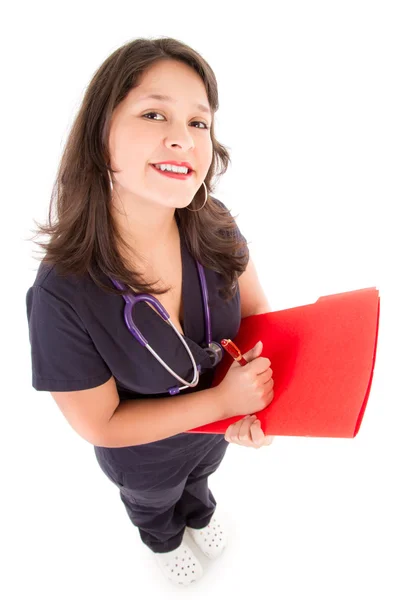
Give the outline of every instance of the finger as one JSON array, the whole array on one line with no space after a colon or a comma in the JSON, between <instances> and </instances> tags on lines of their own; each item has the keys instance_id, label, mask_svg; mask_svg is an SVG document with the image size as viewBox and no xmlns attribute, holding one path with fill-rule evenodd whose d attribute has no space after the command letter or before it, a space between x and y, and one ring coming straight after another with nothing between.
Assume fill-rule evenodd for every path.
<instances>
[{"instance_id":1,"label":"finger","mask_svg":"<svg viewBox=\"0 0 400 600\"><path fill-rule=\"evenodd\" d=\"M244 368L252 372L256 375L258 376L265 373L269 369L271 365L271 361L267 358L262 357L264 358L261 360L251 360Z\"/></svg>"},{"instance_id":2,"label":"finger","mask_svg":"<svg viewBox=\"0 0 400 600\"><path fill-rule=\"evenodd\" d=\"M255 346L245 353L244 352L243 356L248 362L251 362L257 357L261 354L263 348L263 344L261 340L255 344Z\"/></svg>"},{"instance_id":3,"label":"finger","mask_svg":"<svg viewBox=\"0 0 400 600\"><path fill-rule=\"evenodd\" d=\"M232 425L230 425L227 429L224 436L226 441L229 442L231 442L231 437L230 437L232 430Z\"/></svg>"},{"instance_id":4,"label":"finger","mask_svg":"<svg viewBox=\"0 0 400 600\"><path fill-rule=\"evenodd\" d=\"M266 406L267 406L271 403L274 398L274 392L275 391L271 390L267 393L266 398L266 402L267 400Z\"/></svg>"},{"instance_id":5,"label":"finger","mask_svg":"<svg viewBox=\"0 0 400 600\"><path fill-rule=\"evenodd\" d=\"M230 433L230 436L231 440L237 443L239 442L239 435L242 425L247 422L250 418L250 415L247 415L247 416L242 419L241 419L232 425L232 429Z\"/></svg>"},{"instance_id":6,"label":"finger","mask_svg":"<svg viewBox=\"0 0 400 600\"><path fill-rule=\"evenodd\" d=\"M268 372L271 367L271 361L267 358L263 358L262 361L256 361L249 363L249 364L245 366L250 370L254 371L255 375L264 375Z\"/></svg>"},{"instance_id":7,"label":"finger","mask_svg":"<svg viewBox=\"0 0 400 600\"><path fill-rule=\"evenodd\" d=\"M239 434L241 428L243 423L247 421L250 417L250 415L246 415L245 417L234 423L230 426L232 427L230 435L231 438L238 438Z\"/></svg>"},{"instance_id":8,"label":"finger","mask_svg":"<svg viewBox=\"0 0 400 600\"><path fill-rule=\"evenodd\" d=\"M238 441L238 437L241 426L244 420L250 417L250 415L247 415L247 416L232 424L227 428L225 435L225 439L230 442L233 441Z\"/></svg>"},{"instance_id":9,"label":"finger","mask_svg":"<svg viewBox=\"0 0 400 600\"><path fill-rule=\"evenodd\" d=\"M271 368L268 368L267 370L258 375L259 380L264 384L265 384L272 379L273 372Z\"/></svg>"},{"instance_id":10,"label":"finger","mask_svg":"<svg viewBox=\"0 0 400 600\"><path fill-rule=\"evenodd\" d=\"M274 439L274 436L265 436L265 437L263 445L266 446L271 445Z\"/></svg>"},{"instance_id":11,"label":"finger","mask_svg":"<svg viewBox=\"0 0 400 600\"><path fill-rule=\"evenodd\" d=\"M250 428L251 426L257 418L254 414L252 416L244 418L241 422L240 428L237 435L239 442L246 443L250 441L251 441L250 432Z\"/></svg>"},{"instance_id":12,"label":"finger","mask_svg":"<svg viewBox=\"0 0 400 600\"><path fill-rule=\"evenodd\" d=\"M257 446L261 446L264 443L265 437L264 433L261 428L261 424L259 420L257 419L251 426L251 439L253 443Z\"/></svg>"}]
</instances>

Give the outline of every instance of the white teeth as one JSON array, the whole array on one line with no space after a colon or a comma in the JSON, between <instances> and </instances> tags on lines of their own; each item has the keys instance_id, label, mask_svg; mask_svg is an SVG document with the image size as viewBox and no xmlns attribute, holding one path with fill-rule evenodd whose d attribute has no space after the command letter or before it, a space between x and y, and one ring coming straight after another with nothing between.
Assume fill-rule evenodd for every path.
<instances>
[{"instance_id":1,"label":"white teeth","mask_svg":"<svg viewBox=\"0 0 400 600\"><path fill-rule=\"evenodd\" d=\"M174 165L162 164L164 165L153 165L158 169L163 171L167 170L168 171L172 171L178 173L187 174L189 170L188 168Z\"/></svg>"}]
</instances>

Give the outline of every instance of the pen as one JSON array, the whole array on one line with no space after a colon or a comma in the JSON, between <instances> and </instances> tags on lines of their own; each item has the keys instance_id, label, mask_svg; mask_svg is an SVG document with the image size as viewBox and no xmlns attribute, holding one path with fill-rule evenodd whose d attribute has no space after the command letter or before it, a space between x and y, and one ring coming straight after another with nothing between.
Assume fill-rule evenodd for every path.
<instances>
[{"instance_id":1,"label":"pen","mask_svg":"<svg viewBox=\"0 0 400 600\"><path fill-rule=\"evenodd\" d=\"M222 347L230 354L230 356L242 366L244 366L248 363L245 358L243 358L242 354L238 347L229 339L225 339L221 340L221 342Z\"/></svg>"}]
</instances>

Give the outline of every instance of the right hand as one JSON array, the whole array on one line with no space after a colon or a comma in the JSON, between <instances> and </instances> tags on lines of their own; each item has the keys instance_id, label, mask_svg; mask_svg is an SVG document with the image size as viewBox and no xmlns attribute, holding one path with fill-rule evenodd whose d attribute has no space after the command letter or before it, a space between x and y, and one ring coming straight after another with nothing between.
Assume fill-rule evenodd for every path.
<instances>
[{"instance_id":1,"label":"right hand","mask_svg":"<svg viewBox=\"0 0 400 600\"><path fill-rule=\"evenodd\" d=\"M273 372L270 367L271 363L269 359L260 356L263 346L261 340L253 348L242 356L249 362L244 367L234 360L223 381L217 387L219 391L224 414L226 418L242 415L253 414L264 409L272 402L274 395L273 387L274 383L272 376Z\"/></svg>"}]
</instances>

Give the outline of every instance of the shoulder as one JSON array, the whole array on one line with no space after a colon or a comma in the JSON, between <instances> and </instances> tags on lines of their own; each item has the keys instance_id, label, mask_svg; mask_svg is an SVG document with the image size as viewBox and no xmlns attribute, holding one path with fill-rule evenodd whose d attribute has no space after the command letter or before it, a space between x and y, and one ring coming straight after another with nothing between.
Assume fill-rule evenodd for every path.
<instances>
[{"instance_id":1,"label":"shoulder","mask_svg":"<svg viewBox=\"0 0 400 600\"><path fill-rule=\"evenodd\" d=\"M84 275L64 274L60 273L56 265L45 263L43 260L40 264L30 290L37 288L48 293L61 300L74 304L84 294L86 294L93 289L93 283L88 274Z\"/></svg>"},{"instance_id":2,"label":"shoulder","mask_svg":"<svg viewBox=\"0 0 400 600\"><path fill-rule=\"evenodd\" d=\"M53 324L56 328L61 327L61 322L67 327L77 326L86 329L91 318L93 307L103 300L99 298L105 293L94 282L89 275L61 274L55 265L51 265L42 261L39 266L36 276L32 284L26 292L25 298L28 320L39 323L46 321Z\"/></svg>"},{"instance_id":3,"label":"shoulder","mask_svg":"<svg viewBox=\"0 0 400 600\"><path fill-rule=\"evenodd\" d=\"M32 384L35 389L43 391L74 391L86 389L105 383L110 377L111 373L96 346L92 335L90 307L97 306L93 299L82 292L87 290L86 278L73 275L61 275L55 267L41 262L34 283L28 290L26 296L26 312L28 323L32 362Z\"/></svg>"}]
</instances>

